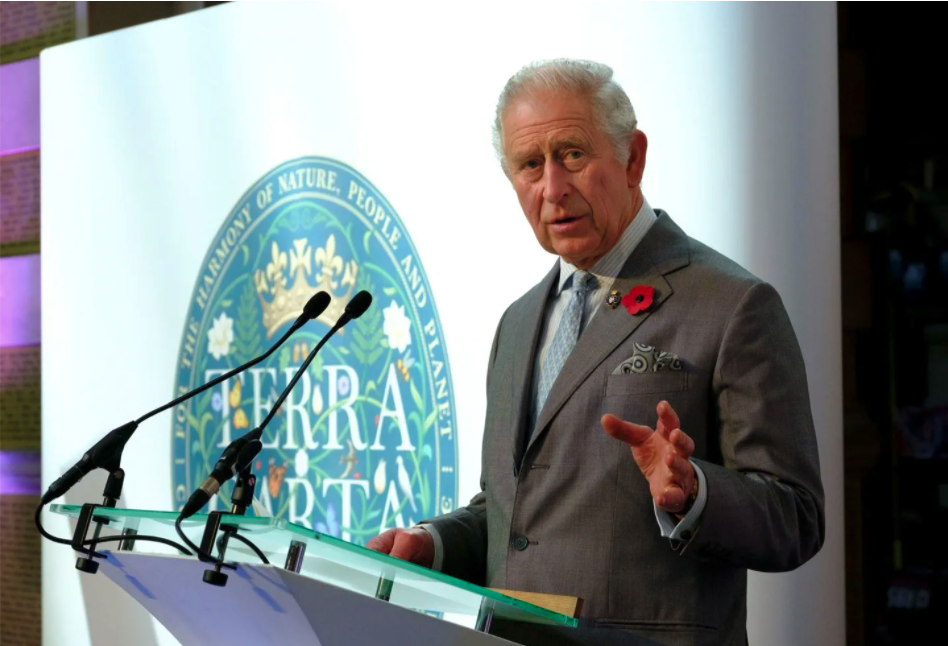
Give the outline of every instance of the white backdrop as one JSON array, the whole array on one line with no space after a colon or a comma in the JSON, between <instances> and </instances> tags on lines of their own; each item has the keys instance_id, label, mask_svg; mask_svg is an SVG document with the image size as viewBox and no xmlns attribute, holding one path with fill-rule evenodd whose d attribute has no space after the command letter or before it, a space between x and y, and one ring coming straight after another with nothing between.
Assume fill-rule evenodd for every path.
<instances>
[{"instance_id":1,"label":"white backdrop","mask_svg":"<svg viewBox=\"0 0 948 646\"><path fill-rule=\"evenodd\" d=\"M462 4L368 6L324 3L235 3L46 50L41 57L42 129L43 482L47 485L103 433L169 397L182 323L201 260L227 212L259 177L285 160L305 155L327 156L352 165L372 181L398 211L423 259L445 330L457 403L461 500L477 490L486 360L496 322L506 306L543 276L553 259L539 249L491 152L490 129L496 97L508 76L529 60L566 56L606 61L630 95L650 144L644 190L653 206L667 210L684 229L775 284L784 299L805 353L827 496L827 541L822 553L794 574L752 575L748 609L752 644L842 644L844 640L841 401L835 4L554 4L489 7ZM79 582L70 550L49 544L44 546L44 644L174 644L172 637L97 577ZM141 429L125 451L125 507L171 508L169 420L163 416ZM99 498L102 477L85 479L70 502ZM485 287L478 277L485 268L508 276ZM64 535L68 523L49 516L49 527Z\"/></svg>"}]
</instances>

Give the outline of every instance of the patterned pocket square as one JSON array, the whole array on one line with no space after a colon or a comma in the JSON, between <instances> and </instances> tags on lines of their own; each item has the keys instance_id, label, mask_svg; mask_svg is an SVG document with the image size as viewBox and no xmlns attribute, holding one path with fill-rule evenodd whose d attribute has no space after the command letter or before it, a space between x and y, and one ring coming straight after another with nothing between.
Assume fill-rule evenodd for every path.
<instances>
[{"instance_id":1,"label":"patterned pocket square","mask_svg":"<svg viewBox=\"0 0 948 646\"><path fill-rule=\"evenodd\" d=\"M656 372L667 370L679 371L683 368L679 357L675 354L658 350L653 346L638 343L634 343L634 355L621 363L612 374L626 374Z\"/></svg>"}]
</instances>

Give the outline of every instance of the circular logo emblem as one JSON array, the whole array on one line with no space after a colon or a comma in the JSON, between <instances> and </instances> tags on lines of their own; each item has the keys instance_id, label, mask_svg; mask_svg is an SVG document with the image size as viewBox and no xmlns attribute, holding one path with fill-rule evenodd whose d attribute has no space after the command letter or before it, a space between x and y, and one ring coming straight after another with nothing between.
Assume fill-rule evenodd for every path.
<instances>
[{"instance_id":1,"label":"circular logo emblem","mask_svg":"<svg viewBox=\"0 0 948 646\"><path fill-rule=\"evenodd\" d=\"M258 426L312 349L335 322L354 293L365 289L375 296L370 310L337 333L322 349L262 434L263 449L253 464L257 479L256 498L271 514L359 544L386 529L410 524L454 509L457 493L455 408L448 359L434 299L416 249L395 210L367 179L349 166L327 158L306 157L284 163L263 177L240 199L219 230L201 266L186 319L175 376L176 397L265 352L285 332L314 293L325 290L333 300L319 319L308 323L267 360L175 408L172 427L174 500L178 509L209 474L222 450L234 439ZM209 503L210 510L229 508L229 486Z\"/></svg>"}]
</instances>

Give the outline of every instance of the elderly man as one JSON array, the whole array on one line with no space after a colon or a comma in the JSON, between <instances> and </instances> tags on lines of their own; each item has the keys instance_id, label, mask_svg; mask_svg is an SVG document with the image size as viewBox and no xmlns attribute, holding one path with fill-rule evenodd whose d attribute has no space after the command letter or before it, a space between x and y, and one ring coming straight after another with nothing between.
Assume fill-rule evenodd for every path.
<instances>
[{"instance_id":1,"label":"elderly man","mask_svg":"<svg viewBox=\"0 0 948 646\"><path fill-rule=\"evenodd\" d=\"M497 106L494 145L540 246L560 257L548 275L506 310L497 328L489 363L480 493L467 506L415 528L391 530L372 540L370 547L490 587L578 596L585 600L583 625L578 629L510 628L514 640L537 643L718 645L746 643L747 570L784 571L799 567L821 548L824 531L823 496L803 360L788 317L774 288L685 234L665 212L652 210L640 189L648 145L628 98L605 65L584 61L560 60L527 66L508 81Z\"/></svg>"}]
</instances>

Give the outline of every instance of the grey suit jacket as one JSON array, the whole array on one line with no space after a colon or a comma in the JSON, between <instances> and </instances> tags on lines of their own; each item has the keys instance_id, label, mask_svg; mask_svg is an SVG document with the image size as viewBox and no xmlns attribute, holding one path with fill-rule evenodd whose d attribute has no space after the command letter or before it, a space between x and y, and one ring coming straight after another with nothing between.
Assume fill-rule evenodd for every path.
<instances>
[{"instance_id":1,"label":"grey suit jacket","mask_svg":"<svg viewBox=\"0 0 948 646\"><path fill-rule=\"evenodd\" d=\"M744 644L746 640L746 570L783 571L798 567L821 549L824 533L824 501L803 360L786 311L774 289L718 253L685 235L666 213L660 216L623 268L614 288L625 292L639 284L655 288L654 304L639 316L603 305L591 320L552 387L533 434L529 437L530 384L544 307L558 274L558 267L507 309L498 326L489 363L480 493L467 506L431 521L443 539L445 573L488 586L577 596L585 599L583 629L559 632L563 643L670 644L681 645ZM659 532L648 487L627 446L604 433L599 420L606 413L655 427L657 402L669 400L696 446L694 457L707 477L708 500L697 532L677 550ZM682 370L613 375L619 365L634 354L634 342L679 355ZM537 643L555 643L552 634L536 638Z\"/></svg>"}]
</instances>

